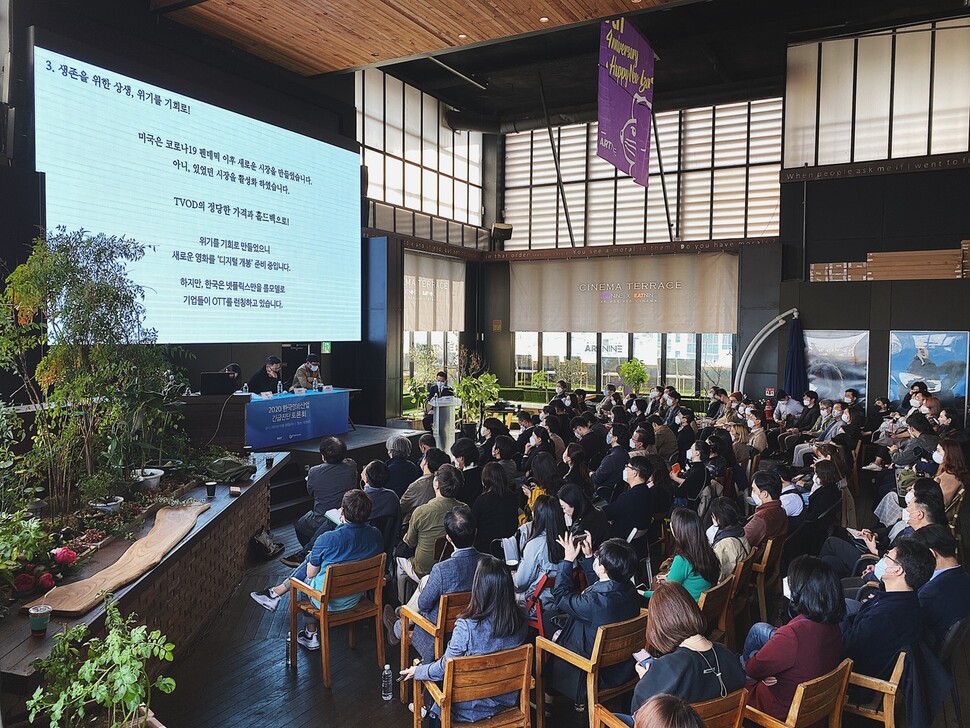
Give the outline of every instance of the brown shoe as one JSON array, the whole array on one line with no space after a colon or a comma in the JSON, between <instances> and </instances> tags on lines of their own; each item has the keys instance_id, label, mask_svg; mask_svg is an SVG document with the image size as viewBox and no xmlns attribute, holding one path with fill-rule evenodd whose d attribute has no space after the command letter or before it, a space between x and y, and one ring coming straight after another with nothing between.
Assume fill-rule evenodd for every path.
<instances>
[{"instance_id":1,"label":"brown shoe","mask_svg":"<svg viewBox=\"0 0 970 728\"><path fill-rule=\"evenodd\" d=\"M386 640L389 645L396 645L400 643L400 639L395 635L394 626L397 621L397 616L394 608L385 604L382 617L383 623L386 629Z\"/></svg>"}]
</instances>

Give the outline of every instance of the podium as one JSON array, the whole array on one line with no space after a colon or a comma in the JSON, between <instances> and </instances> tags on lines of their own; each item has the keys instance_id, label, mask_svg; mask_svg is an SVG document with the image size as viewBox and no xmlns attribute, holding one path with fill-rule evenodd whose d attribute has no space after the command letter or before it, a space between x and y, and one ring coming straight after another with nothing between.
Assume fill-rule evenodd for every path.
<instances>
[{"instance_id":1,"label":"podium","mask_svg":"<svg viewBox=\"0 0 970 728\"><path fill-rule=\"evenodd\" d=\"M450 454L450 449L455 440L455 408L461 405L461 400L455 396L435 397L429 403L433 412L432 434L435 438L438 449Z\"/></svg>"}]
</instances>

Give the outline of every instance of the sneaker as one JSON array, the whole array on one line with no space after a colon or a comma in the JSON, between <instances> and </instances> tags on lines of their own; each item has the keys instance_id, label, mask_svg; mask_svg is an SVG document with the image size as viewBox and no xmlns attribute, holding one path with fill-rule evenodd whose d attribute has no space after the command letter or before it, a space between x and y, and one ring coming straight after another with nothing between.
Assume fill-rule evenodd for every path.
<instances>
[{"instance_id":1,"label":"sneaker","mask_svg":"<svg viewBox=\"0 0 970 728\"><path fill-rule=\"evenodd\" d=\"M298 643L308 650L319 650L321 646L318 631L309 632L305 629L301 629L298 633L297 638Z\"/></svg>"},{"instance_id":2,"label":"sneaker","mask_svg":"<svg viewBox=\"0 0 970 728\"><path fill-rule=\"evenodd\" d=\"M304 551L297 551L299 552L294 552L281 558L281 563L289 567L294 568L299 567L305 559Z\"/></svg>"},{"instance_id":3,"label":"sneaker","mask_svg":"<svg viewBox=\"0 0 970 728\"><path fill-rule=\"evenodd\" d=\"M272 612L276 609L281 597L273 592L271 588L261 592L251 592L251 598L268 611Z\"/></svg>"},{"instance_id":4,"label":"sneaker","mask_svg":"<svg viewBox=\"0 0 970 728\"><path fill-rule=\"evenodd\" d=\"M385 605L382 616L383 623L386 629L386 640L389 645L396 645L400 643L400 639L395 635L394 626L397 621L397 616L394 608L389 605Z\"/></svg>"},{"instance_id":5,"label":"sneaker","mask_svg":"<svg viewBox=\"0 0 970 728\"><path fill-rule=\"evenodd\" d=\"M424 719L427 715L427 710L423 705L421 708L421 718ZM414 702L408 704L408 710L412 713L414 713Z\"/></svg>"},{"instance_id":6,"label":"sneaker","mask_svg":"<svg viewBox=\"0 0 970 728\"><path fill-rule=\"evenodd\" d=\"M878 472L883 470L883 466L874 462L867 465L863 466L862 470Z\"/></svg>"}]
</instances>

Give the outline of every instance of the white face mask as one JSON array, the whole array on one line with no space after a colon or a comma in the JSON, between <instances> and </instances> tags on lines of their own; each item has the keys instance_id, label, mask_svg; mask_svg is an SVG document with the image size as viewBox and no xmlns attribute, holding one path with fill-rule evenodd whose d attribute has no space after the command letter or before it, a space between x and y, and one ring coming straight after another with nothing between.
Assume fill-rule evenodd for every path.
<instances>
[{"instance_id":1,"label":"white face mask","mask_svg":"<svg viewBox=\"0 0 970 728\"><path fill-rule=\"evenodd\" d=\"M488 431L486 427L482 426L480 429L480 434L483 438L488 436Z\"/></svg>"},{"instance_id":2,"label":"white face mask","mask_svg":"<svg viewBox=\"0 0 970 728\"><path fill-rule=\"evenodd\" d=\"M938 464L942 464L943 460L943 454L937 451L933 453L932 458L934 462Z\"/></svg>"},{"instance_id":3,"label":"white face mask","mask_svg":"<svg viewBox=\"0 0 970 728\"><path fill-rule=\"evenodd\" d=\"M752 499L755 505L758 506L762 505L762 500L759 493L752 490Z\"/></svg>"},{"instance_id":4,"label":"white face mask","mask_svg":"<svg viewBox=\"0 0 970 728\"><path fill-rule=\"evenodd\" d=\"M633 406L630 406L629 411L631 414L635 414L637 413L637 409L635 405L631 405Z\"/></svg>"},{"instance_id":5,"label":"white face mask","mask_svg":"<svg viewBox=\"0 0 970 728\"><path fill-rule=\"evenodd\" d=\"M566 407L570 407L571 405L571 398L567 397L563 400Z\"/></svg>"},{"instance_id":6,"label":"white face mask","mask_svg":"<svg viewBox=\"0 0 970 728\"><path fill-rule=\"evenodd\" d=\"M843 414L841 418L844 423L849 423L850 421L850 416L848 412L844 413Z\"/></svg>"},{"instance_id":7,"label":"white face mask","mask_svg":"<svg viewBox=\"0 0 970 728\"><path fill-rule=\"evenodd\" d=\"M314 372L318 371L319 367L317 364L311 364L310 363L309 368L312 372Z\"/></svg>"},{"instance_id":8,"label":"white face mask","mask_svg":"<svg viewBox=\"0 0 970 728\"><path fill-rule=\"evenodd\" d=\"M631 438L629 442L630 448L635 450L637 447L635 440Z\"/></svg>"},{"instance_id":9,"label":"white face mask","mask_svg":"<svg viewBox=\"0 0 970 728\"><path fill-rule=\"evenodd\" d=\"M612 446L614 441L613 435L611 433L607 433L606 439L606 443L608 446Z\"/></svg>"},{"instance_id":10,"label":"white face mask","mask_svg":"<svg viewBox=\"0 0 970 728\"><path fill-rule=\"evenodd\" d=\"M557 394L561 394L563 390L561 387L557 386L555 389L555 391Z\"/></svg>"},{"instance_id":11,"label":"white face mask","mask_svg":"<svg viewBox=\"0 0 970 728\"><path fill-rule=\"evenodd\" d=\"M903 523L908 523L910 520L910 514L908 510L909 509L904 509L901 514L901 519Z\"/></svg>"},{"instance_id":12,"label":"white face mask","mask_svg":"<svg viewBox=\"0 0 970 728\"><path fill-rule=\"evenodd\" d=\"M530 444L533 446L537 446L539 443L538 438L534 435L530 437Z\"/></svg>"},{"instance_id":13,"label":"white face mask","mask_svg":"<svg viewBox=\"0 0 970 728\"><path fill-rule=\"evenodd\" d=\"M677 425L681 425L683 423L683 419L681 415L677 415L675 418L675 422Z\"/></svg>"},{"instance_id":14,"label":"white face mask","mask_svg":"<svg viewBox=\"0 0 970 728\"><path fill-rule=\"evenodd\" d=\"M655 390L651 390L648 395L650 399L654 399L657 398L658 394Z\"/></svg>"},{"instance_id":15,"label":"white face mask","mask_svg":"<svg viewBox=\"0 0 970 728\"><path fill-rule=\"evenodd\" d=\"M747 425L749 429L754 429L756 425L756 421L754 420L747 420Z\"/></svg>"},{"instance_id":16,"label":"white face mask","mask_svg":"<svg viewBox=\"0 0 970 728\"><path fill-rule=\"evenodd\" d=\"M828 417L831 411L832 410L826 409L822 409L821 408L820 413L823 418Z\"/></svg>"},{"instance_id":17,"label":"white face mask","mask_svg":"<svg viewBox=\"0 0 970 728\"><path fill-rule=\"evenodd\" d=\"M731 401L731 408L733 409L737 409L739 405L739 403L735 401Z\"/></svg>"},{"instance_id":18,"label":"white face mask","mask_svg":"<svg viewBox=\"0 0 970 728\"><path fill-rule=\"evenodd\" d=\"M928 406L923 405L919 407L919 411L924 414L929 414L930 410Z\"/></svg>"},{"instance_id":19,"label":"white face mask","mask_svg":"<svg viewBox=\"0 0 970 728\"><path fill-rule=\"evenodd\" d=\"M665 395L664 397L664 401L669 405L672 404L672 399L669 395Z\"/></svg>"},{"instance_id":20,"label":"white face mask","mask_svg":"<svg viewBox=\"0 0 970 728\"><path fill-rule=\"evenodd\" d=\"M803 399L803 405L807 407L810 406L811 406L811 400L806 398L807 399Z\"/></svg>"},{"instance_id":21,"label":"white face mask","mask_svg":"<svg viewBox=\"0 0 970 728\"><path fill-rule=\"evenodd\" d=\"M913 502L915 498L915 493L910 489L905 495L905 502L908 506L908 504Z\"/></svg>"}]
</instances>

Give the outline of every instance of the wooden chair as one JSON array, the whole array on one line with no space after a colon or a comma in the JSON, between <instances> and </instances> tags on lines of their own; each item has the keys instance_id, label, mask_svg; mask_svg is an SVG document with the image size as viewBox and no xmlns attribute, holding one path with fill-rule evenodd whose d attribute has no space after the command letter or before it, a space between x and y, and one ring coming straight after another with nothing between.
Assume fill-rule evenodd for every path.
<instances>
[{"instance_id":1,"label":"wooden chair","mask_svg":"<svg viewBox=\"0 0 970 728\"><path fill-rule=\"evenodd\" d=\"M847 700L843 708L844 712L860 716L883 723L886 728L892 728L896 725L895 718L895 704L901 678L904 670L906 653L900 652L889 680L876 679L859 673L851 672L848 683L878 692L878 700L874 699L865 704L855 703Z\"/></svg>"},{"instance_id":2,"label":"wooden chair","mask_svg":"<svg viewBox=\"0 0 970 728\"><path fill-rule=\"evenodd\" d=\"M402 672L409 667L411 636L409 628L411 624L422 629L434 638L434 659L440 658L446 649L448 635L454 630L454 626L459 614L470 604L471 592L454 592L440 595L436 623L432 623L417 611L413 611L407 606L402 607L400 615L401 623L401 637L400 662ZM402 704L407 702L407 684L403 680L400 684L400 697Z\"/></svg>"},{"instance_id":3,"label":"wooden chair","mask_svg":"<svg viewBox=\"0 0 970 728\"><path fill-rule=\"evenodd\" d=\"M451 707L455 703L499 696L509 693L519 692L519 704L482 721L459 724L487 728L530 728L531 722L529 696L531 684L532 654L533 649L530 643L513 649L489 654L451 658L446 660L443 684L441 688L433 681L414 681L413 701L414 705L413 728L422 728L421 708L425 689L440 708L442 728L451 728L454 724L451 717Z\"/></svg>"},{"instance_id":4,"label":"wooden chair","mask_svg":"<svg viewBox=\"0 0 970 728\"><path fill-rule=\"evenodd\" d=\"M725 638L727 631L728 612L731 607L731 597L734 580L734 575L732 574L718 584L703 592L698 599L698 605L708 625L706 636L713 641L722 642Z\"/></svg>"},{"instance_id":5,"label":"wooden chair","mask_svg":"<svg viewBox=\"0 0 970 728\"><path fill-rule=\"evenodd\" d=\"M593 711L593 728L624 728L628 728L627 724L623 722L601 704L595 704Z\"/></svg>"},{"instance_id":6,"label":"wooden chair","mask_svg":"<svg viewBox=\"0 0 970 728\"><path fill-rule=\"evenodd\" d=\"M853 454L853 464L848 485L853 495L860 493L859 479L860 461L863 444L862 437L856 443Z\"/></svg>"},{"instance_id":7,"label":"wooden chair","mask_svg":"<svg viewBox=\"0 0 970 728\"><path fill-rule=\"evenodd\" d=\"M541 637L545 637L543 621L542 617L543 613L543 609L540 597L542 592L546 589L552 589L555 583L556 576L553 574L544 574L538 581L534 590L526 599L525 607L528 618L528 625L537 631Z\"/></svg>"},{"instance_id":8,"label":"wooden chair","mask_svg":"<svg viewBox=\"0 0 970 728\"><path fill-rule=\"evenodd\" d=\"M724 697L691 704L692 707L703 721L706 728L741 728L743 722L748 693L746 689L742 688Z\"/></svg>"},{"instance_id":9,"label":"wooden chair","mask_svg":"<svg viewBox=\"0 0 970 728\"><path fill-rule=\"evenodd\" d=\"M957 652L963 653L965 643L970 632L970 616L965 618L953 624L949 629L945 637L939 653L939 658L941 663L949 673L952 679L950 695L952 699L957 720L956 724L962 726L962 713L953 664L954 657Z\"/></svg>"},{"instance_id":10,"label":"wooden chair","mask_svg":"<svg viewBox=\"0 0 970 728\"><path fill-rule=\"evenodd\" d=\"M385 553L362 561L332 564L325 571L323 590L318 591L301 581L290 577L290 663L295 669L297 662L297 642L298 612L302 611L319 622L324 687L331 688L329 628L348 624L348 645L352 650L356 645L356 622L373 618L377 643L377 661L379 669L385 665L384 634L382 622ZM373 600L361 595L360 601L352 608L340 611L328 611L329 601L342 597L346 597L373 591ZM311 601L297 601L298 592L320 602L320 607L315 607Z\"/></svg>"},{"instance_id":11,"label":"wooden chair","mask_svg":"<svg viewBox=\"0 0 970 728\"><path fill-rule=\"evenodd\" d=\"M750 483L754 475L758 470L760 466L761 458L762 457L761 453L755 453L750 459L748 465L748 479Z\"/></svg>"},{"instance_id":12,"label":"wooden chair","mask_svg":"<svg viewBox=\"0 0 970 728\"><path fill-rule=\"evenodd\" d=\"M544 693L542 675L543 653L548 653L551 659L562 659L586 673L587 689L587 702L590 726L594 726L594 707L597 702L603 702L632 689L638 681L636 674L627 682L613 688L599 689L599 673L602 669L623 662L628 662L634 653L645 647L646 637L647 610L642 609L640 615L632 619L599 627L590 658L584 658L543 637L538 637L536 641L536 690L537 702L543 700ZM536 728L544 728L545 718L543 710L537 710Z\"/></svg>"},{"instance_id":13,"label":"wooden chair","mask_svg":"<svg viewBox=\"0 0 970 728\"><path fill-rule=\"evenodd\" d=\"M669 520L666 514L658 512L653 514L651 518L651 526L649 530L652 532L654 528L654 524L657 524L656 539L648 542L648 552L652 552L655 546L659 546L661 556L666 556L670 549L670 537Z\"/></svg>"},{"instance_id":14,"label":"wooden chair","mask_svg":"<svg viewBox=\"0 0 970 728\"><path fill-rule=\"evenodd\" d=\"M797 688L786 720L781 721L749 705L745 707L745 719L766 728L805 728L827 718L828 728L841 728L841 721L843 706L853 660L845 659L839 666L829 673L813 680L801 683Z\"/></svg>"},{"instance_id":15,"label":"wooden chair","mask_svg":"<svg viewBox=\"0 0 970 728\"><path fill-rule=\"evenodd\" d=\"M756 587L758 596L760 619L764 622L770 622L767 611L767 596L770 591L779 592L781 582L780 573L781 558L784 550L784 538L778 539L769 539L762 550L760 558L753 563L753 570L756 576Z\"/></svg>"},{"instance_id":16,"label":"wooden chair","mask_svg":"<svg viewBox=\"0 0 970 728\"><path fill-rule=\"evenodd\" d=\"M756 549L751 549L746 557L738 563L733 575L734 579L730 599L731 606L727 623L727 632L725 636L725 644L734 652L740 652L740 646L737 639L738 632L738 619L744 617L740 634L746 634L750 626L750 608L751 582L753 573L753 566L757 557Z\"/></svg>"}]
</instances>

